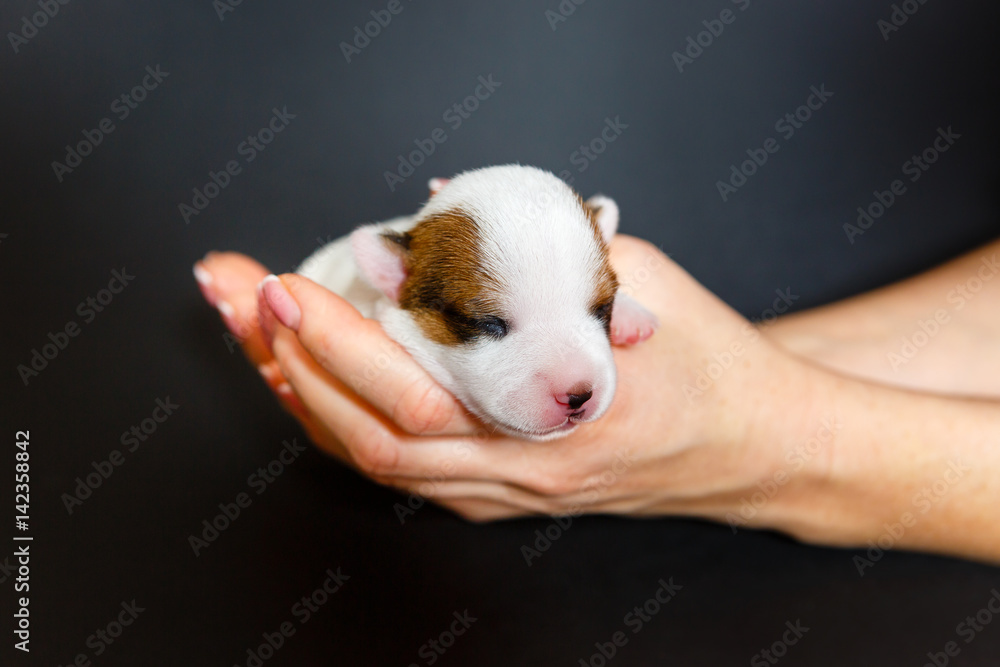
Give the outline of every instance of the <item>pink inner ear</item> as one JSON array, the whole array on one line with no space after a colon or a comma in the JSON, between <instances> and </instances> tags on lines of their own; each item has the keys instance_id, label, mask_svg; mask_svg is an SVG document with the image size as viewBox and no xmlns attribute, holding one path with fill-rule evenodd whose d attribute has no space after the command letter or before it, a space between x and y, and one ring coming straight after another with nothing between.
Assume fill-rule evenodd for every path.
<instances>
[{"instance_id":1,"label":"pink inner ear","mask_svg":"<svg viewBox=\"0 0 1000 667\"><path fill-rule=\"evenodd\" d=\"M430 194L432 197L437 194L440 190L450 182L450 179L440 178L432 178L428 183Z\"/></svg>"},{"instance_id":2,"label":"pink inner ear","mask_svg":"<svg viewBox=\"0 0 1000 667\"><path fill-rule=\"evenodd\" d=\"M405 263L401 251L383 237L379 225L369 225L360 228L351 234L350 241L354 257L361 275L367 282L387 296L393 303L398 303L402 285L406 277Z\"/></svg>"}]
</instances>

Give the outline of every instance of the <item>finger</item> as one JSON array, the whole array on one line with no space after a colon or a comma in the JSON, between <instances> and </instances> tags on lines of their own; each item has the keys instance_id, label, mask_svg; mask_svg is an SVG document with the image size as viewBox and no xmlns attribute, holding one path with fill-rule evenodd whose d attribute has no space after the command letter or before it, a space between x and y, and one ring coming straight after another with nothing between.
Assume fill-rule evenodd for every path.
<instances>
[{"instance_id":1,"label":"finger","mask_svg":"<svg viewBox=\"0 0 1000 667\"><path fill-rule=\"evenodd\" d=\"M316 416L335 439L343 443L351 458L362 472L369 476L428 478L439 476L480 480L492 480L503 474L505 468L514 466L503 463L502 445L508 439L491 436L483 427L473 436L445 437L414 437L403 432L367 402L322 368L302 346L298 338L288 329L280 327L275 338L273 349L282 372L310 413Z\"/></svg>"},{"instance_id":2,"label":"finger","mask_svg":"<svg viewBox=\"0 0 1000 667\"><path fill-rule=\"evenodd\" d=\"M467 521L480 522L494 521L515 518L524 516L526 512L517 508L498 503L477 498L468 498L441 503L444 507L457 514Z\"/></svg>"},{"instance_id":3,"label":"finger","mask_svg":"<svg viewBox=\"0 0 1000 667\"><path fill-rule=\"evenodd\" d=\"M220 315L232 334L238 338L246 355L257 368L266 383L275 394L283 408L302 423L307 432L316 431L316 423L282 375L269 349L267 324L275 319L267 308L262 313L258 306L261 300L257 288L263 276L268 274L267 269L253 259L237 253L213 253L195 265L194 272L205 298L219 309Z\"/></svg>"},{"instance_id":4,"label":"finger","mask_svg":"<svg viewBox=\"0 0 1000 667\"><path fill-rule=\"evenodd\" d=\"M276 361L273 359L258 366L258 371L268 386L276 396L284 408L297 419L301 421L313 418L312 417L294 390L281 373L280 369Z\"/></svg>"},{"instance_id":5,"label":"finger","mask_svg":"<svg viewBox=\"0 0 1000 667\"><path fill-rule=\"evenodd\" d=\"M257 367L265 381L275 394L282 406L301 423L309 438L318 448L356 469L350 456L340 442L323 426L321 421L309 411L282 374L275 359L270 362Z\"/></svg>"},{"instance_id":6,"label":"finger","mask_svg":"<svg viewBox=\"0 0 1000 667\"><path fill-rule=\"evenodd\" d=\"M267 269L249 257L235 253L213 253L208 254L203 260L195 264L195 274L206 300L217 308L230 333L237 339L249 360L257 366L270 360L272 356L260 328L260 320L257 309L256 287L268 273Z\"/></svg>"},{"instance_id":7,"label":"finger","mask_svg":"<svg viewBox=\"0 0 1000 667\"><path fill-rule=\"evenodd\" d=\"M472 435L480 425L449 392L442 387L400 346L385 334L378 322L363 317L345 300L306 278L293 274L284 274L280 280L268 281L264 288L269 303L280 321L296 330L304 348L334 377L408 433L430 435Z\"/></svg>"},{"instance_id":8,"label":"finger","mask_svg":"<svg viewBox=\"0 0 1000 667\"><path fill-rule=\"evenodd\" d=\"M556 500L528 492L523 488L492 480L456 479L445 479L440 476L432 475L425 479L409 477L391 477L377 476L372 478L381 484L395 488L437 503L445 504L474 499L500 504L509 509L515 509L522 514L551 514L566 513L568 505Z\"/></svg>"}]
</instances>

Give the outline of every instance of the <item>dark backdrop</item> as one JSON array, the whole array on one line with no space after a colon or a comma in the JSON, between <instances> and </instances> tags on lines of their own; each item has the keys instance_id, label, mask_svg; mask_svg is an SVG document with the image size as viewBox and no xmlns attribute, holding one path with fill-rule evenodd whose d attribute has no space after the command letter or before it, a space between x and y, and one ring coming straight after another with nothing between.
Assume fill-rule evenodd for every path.
<instances>
[{"instance_id":1,"label":"dark backdrop","mask_svg":"<svg viewBox=\"0 0 1000 667\"><path fill-rule=\"evenodd\" d=\"M189 269L209 249L243 250L280 272L358 223L413 212L426 195L426 179L480 166L518 161L562 173L586 196L602 190L620 202L623 231L650 239L743 314L760 315L781 288L800 295L799 307L824 303L924 269L997 235L996 3L907 0L892 31L890 2L526 2L240 2L49 2L6 0L0 9L2 110L0 114L3 401L3 541L0 545L0 664L64 665L81 653L95 665L239 665L284 623L295 631L264 664L273 665L677 665L772 664L762 654L798 622L809 629L795 645L774 652L787 665L922 665L953 640L961 648L951 665L994 665L1000 652L1000 618L969 638L957 626L986 605L1000 578L995 568L929 556L890 552L859 577L851 551L806 547L781 536L675 519L579 518L563 531L544 518L472 526L428 504L401 525L392 507L401 499L309 449L258 494L247 478L277 457L285 441L306 441L241 356L228 350L217 315L202 302ZM16 430L31 430L31 656L14 651L13 468ZM860 236L844 231L936 136L940 127L961 137ZM243 491L253 502L196 557L187 539ZM439 127L448 139L391 191L384 177ZM26 385L17 370L71 322L80 332ZM724 201L717 185L771 137L779 148ZM241 168L188 223L179 209L232 159ZM70 514L62 497L121 449L121 464ZM269 122L275 109L295 116L250 163L239 145ZM120 435L154 414L157 399L180 406L130 453ZM295 603L322 585L329 569L350 579L306 620ZM684 588L635 632L634 606L643 606L670 577ZM791 136L774 123L807 102L812 87L832 93ZM480 76L498 83L460 125L444 112L476 91ZM99 312L84 305L122 269L135 278ZM343 48L374 18L392 21L348 60ZM609 118L621 131L592 161L579 150L599 137ZM557 539L528 567L520 549L546 530ZM628 641L608 660L597 652L621 630ZM459 637L446 634L465 610L476 621ZM66 154L88 136L101 141L78 160ZM118 101L146 78L141 103Z\"/></svg>"}]
</instances>

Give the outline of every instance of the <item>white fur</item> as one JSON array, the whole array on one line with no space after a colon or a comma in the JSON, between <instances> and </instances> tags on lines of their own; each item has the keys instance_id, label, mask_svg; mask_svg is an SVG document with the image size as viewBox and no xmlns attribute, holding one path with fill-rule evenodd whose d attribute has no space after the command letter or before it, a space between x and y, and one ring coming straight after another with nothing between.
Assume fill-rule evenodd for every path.
<instances>
[{"instance_id":1,"label":"white fur","mask_svg":"<svg viewBox=\"0 0 1000 667\"><path fill-rule=\"evenodd\" d=\"M477 416L508 433L543 440L568 433L576 424L600 417L610 405L616 387L616 374L607 332L591 312L603 251L574 192L554 175L531 167L503 166L466 172L449 181L431 183L433 195L417 215L363 228L347 239L340 239L319 250L300 267L299 272L346 298L367 317L378 317L388 335L404 346L424 368ZM482 270L503 286L499 313L510 325L508 334L500 339L485 337L461 345L444 345L430 341L422 333L411 314L395 304L405 274L397 254L376 236L385 228L403 232L429 215L459 209L476 221L481 243ZM609 240L617 230L618 208L611 199L598 195L588 202L598 209L597 221L603 236ZM636 303L616 298L615 314L627 309L624 326L655 328L655 318ZM591 387L594 395L577 412L559 404L555 398L583 385Z\"/></svg>"}]
</instances>

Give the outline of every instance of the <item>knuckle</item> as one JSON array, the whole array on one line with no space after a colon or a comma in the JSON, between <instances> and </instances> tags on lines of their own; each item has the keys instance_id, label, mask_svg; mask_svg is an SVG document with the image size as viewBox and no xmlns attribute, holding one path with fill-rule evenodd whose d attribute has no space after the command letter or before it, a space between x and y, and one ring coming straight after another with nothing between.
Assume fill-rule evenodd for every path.
<instances>
[{"instance_id":1,"label":"knuckle","mask_svg":"<svg viewBox=\"0 0 1000 667\"><path fill-rule=\"evenodd\" d=\"M274 360L276 369L273 376L276 380L275 384L277 384L277 378L281 378L293 384L294 385L299 378L295 368L283 351L276 348L274 352Z\"/></svg>"},{"instance_id":2,"label":"knuckle","mask_svg":"<svg viewBox=\"0 0 1000 667\"><path fill-rule=\"evenodd\" d=\"M565 473L539 469L536 468L529 473L526 482L528 488L538 494L551 497L567 495L573 493L579 488L575 480Z\"/></svg>"},{"instance_id":3,"label":"knuckle","mask_svg":"<svg viewBox=\"0 0 1000 667\"><path fill-rule=\"evenodd\" d=\"M379 426L375 426L355 432L350 439L351 445L349 450L360 470L370 477L388 477L397 474L399 459L399 453L395 439L389 432Z\"/></svg>"},{"instance_id":4,"label":"knuckle","mask_svg":"<svg viewBox=\"0 0 1000 667\"><path fill-rule=\"evenodd\" d=\"M421 380L416 380L402 394L393 411L392 417L395 422L414 435L421 435L437 433L444 431L455 416L456 403L444 389L435 383Z\"/></svg>"},{"instance_id":5,"label":"knuckle","mask_svg":"<svg viewBox=\"0 0 1000 667\"><path fill-rule=\"evenodd\" d=\"M495 514L487 511L477 504L471 504L458 502L453 504L443 501L441 504L464 520L471 523L478 524L485 524L498 518Z\"/></svg>"},{"instance_id":6,"label":"knuckle","mask_svg":"<svg viewBox=\"0 0 1000 667\"><path fill-rule=\"evenodd\" d=\"M397 477L379 474L368 474L369 478L373 481L385 487L394 489L399 492L405 495L419 495L413 488L411 482L404 478Z\"/></svg>"},{"instance_id":7,"label":"knuckle","mask_svg":"<svg viewBox=\"0 0 1000 667\"><path fill-rule=\"evenodd\" d=\"M320 365L327 370L332 372L336 364L336 355L335 351L338 340L335 329L328 328L324 327L317 332L312 345L308 345L308 341L302 340L309 352Z\"/></svg>"}]
</instances>

